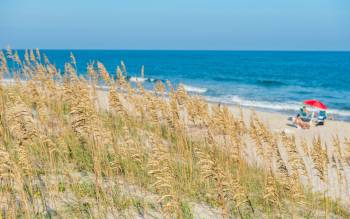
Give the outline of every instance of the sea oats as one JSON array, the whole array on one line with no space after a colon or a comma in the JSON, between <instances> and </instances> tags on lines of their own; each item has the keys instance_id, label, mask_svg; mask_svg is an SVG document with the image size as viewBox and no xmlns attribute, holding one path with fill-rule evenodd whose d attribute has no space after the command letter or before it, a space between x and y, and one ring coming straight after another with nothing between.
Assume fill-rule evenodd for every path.
<instances>
[{"instance_id":1,"label":"sea oats","mask_svg":"<svg viewBox=\"0 0 350 219\"><path fill-rule=\"evenodd\" d=\"M20 59L17 51L16 50L13 56L13 59L16 64L17 62L17 65L21 65L21 60Z\"/></svg>"},{"instance_id":2,"label":"sea oats","mask_svg":"<svg viewBox=\"0 0 350 219\"><path fill-rule=\"evenodd\" d=\"M30 58L31 62L35 63L36 65L37 61L36 58L34 54L34 52L31 48L29 51L30 51Z\"/></svg>"},{"instance_id":3,"label":"sea oats","mask_svg":"<svg viewBox=\"0 0 350 219\"><path fill-rule=\"evenodd\" d=\"M261 135L258 125L256 125L256 117L253 112L252 115L250 119L250 123L249 132L250 135L254 141L256 146L257 154L262 157L264 157L263 143L261 138L260 137L260 133Z\"/></svg>"},{"instance_id":4,"label":"sea oats","mask_svg":"<svg viewBox=\"0 0 350 219\"><path fill-rule=\"evenodd\" d=\"M327 155L326 151L322 149L320 136L316 140L316 137L313 142L313 148L311 156L314 163L314 167L317 172L317 176L322 180L325 180L326 171L325 168L327 161Z\"/></svg>"},{"instance_id":5,"label":"sea oats","mask_svg":"<svg viewBox=\"0 0 350 219\"><path fill-rule=\"evenodd\" d=\"M163 95L166 90L165 86L161 81L157 81L154 87L155 92L160 95Z\"/></svg>"},{"instance_id":6,"label":"sea oats","mask_svg":"<svg viewBox=\"0 0 350 219\"><path fill-rule=\"evenodd\" d=\"M125 142L125 146L124 146L127 151L128 155L136 162L139 164L142 164L143 162L143 155L141 151L140 151L141 149L137 143L137 142L134 141L132 135L131 137L129 129L125 124L123 127L124 138Z\"/></svg>"},{"instance_id":7,"label":"sea oats","mask_svg":"<svg viewBox=\"0 0 350 219\"><path fill-rule=\"evenodd\" d=\"M244 121L244 116L242 107L240 105L239 109L240 113L239 125L240 123L239 129L239 133L242 134L246 131L246 127Z\"/></svg>"},{"instance_id":8,"label":"sea oats","mask_svg":"<svg viewBox=\"0 0 350 219\"><path fill-rule=\"evenodd\" d=\"M266 205L279 208L281 204L280 202L280 198L278 193L276 184L276 180L271 170L269 171L265 181L265 186L264 190L263 199L266 204Z\"/></svg>"},{"instance_id":9,"label":"sea oats","mask_svg":"<svg viewBox=\"0 0 350 219\"><path fill-rule=\"evenodd\" d=\"M218 166L215 159L214 159L208 154L202 150L198 147L195 148L195 153L198 160L198 166L200 167L200 171L202 179L203 180L210 182L210 180L214 180L216 185L217 199L217 200L223 211L224 212L224 216L227 216L228 212L228 208L227 203L225 199L226 193L225 195L224 174L222 171Z\"/></svg>"},{"instance_id":10,"label":"sea oats","mask_svg":"<svg viewBox=\"0 0 350 219\"><path fill-rule=\"evenodd\" d=\"M12 69L8 67L6 55L0 50L1 74L12 72L15 83L0 85L0 199L1 215L7 218L42 216L78 217L115 218L123 217L124 212L132 212L132 216L139 215L147 218L150 211L155 217L186 218L198 217L198 204L228 218L239 217L243 218L314 217L308 213L325 211L338 216L349 217L342 207L348 200L347 165L345 161L350 156L350 147L345 147L338 137L334 137L331 148L324 149L327 138L322 136L314 141L313 150L309 150L306 141L299 141L299 133L295 136L274 131L274 123L268 124L253 111L247 125L241 106L237 113L225 104L210 104L202 97L187 92L183 84L177 85L177 91L167 80L167 89L160 79L154 83L153 92L139 80L135 86L128 81L127 72L124 62L117 69L117 82L107 71L102 62L90 62L87 66L87 72L77 72L77 64L73 53L64 67L64 74L42 54L37 50L26 50L22 62L17 51L10 50ZM311 168L313 168L322 182L319 188L315 188ZM308 196L304 197L303 180L308 176ZM323 200L311 191L324 191ZM108 92L98 88L103 83L108 85ZM144 65L140 76L144 79ZM340 199L331 203L331 197Z\"/></svg>"},{"instance_id":11,"label":"sea oats","mask_svg":"<svg viewBox=\"0 0 350 219\"><path fill-rule=\"evenodd\" d=\"M291 213L295 214L296 208L295 204L301 205L305 205L305 198L303 189L299 176L299 170L303 171L303 175L307 175L303 161L301 160L296 147L295 136L293 136L289 137L285 135L282 135L282 140L288 152L288 160L291 167L291 172L289 176L289 183L288 187L290 188L290 195L292 199L293 208L293 212Z\"/></svg>"},{"instance_id":12,"label":"sea oats","mask_svg":"<svg viewBox=\"0 0 350 219\"><path fill-rule=\"evenodd\" d=\"M148 103L147 110L150 116L150 121L151 121L153 125L159 129L160 122L158 114L158 110L157 101L155 97L150 96L146 99L148 99Z\"/></svg>"},{"instance_id":13,"label":"sea oats","mask_svg":"<svg viewBox=\"0 0 350 219\"><path fill-rule=\"evenodd\" d=\"M46 122L48 119L48 111L46 103L43 99L41 94L39 93L38 86L37 86L31 81L29 81L27 85L28 89L28 93L29 93L31 98L30 100L33 106L33 109L37 112L39 119L42 123L46 123Z\"/></svg>"},{"instance_id":14,"label":"sea oats","mask_svg":"<svg viewBox=\"0 0 350 219\"><path fill-rule=\"evenodd\" d=\"M300 156L299 160L300 159L301 168L300 168L302 175L306 176L307 178L307 182L308 186L312 186L311 185L312 180L310 174L308 173L306 164L302 156L304 155L299 155ZM309 158L311 156L310 154L309 147L305 139L302 139L301 142L301 147L303 150L304 154L305 155Z\"/></svg>"},{"instance_id":15,"label":"sea oats","mask_svg":"<svg viewBox=\"0 0 350 219\"><path fill-rule=\"evenodd\" d=\"M277 166L277 171L276 176L277 174L278 179L282 186L286 191L290 191L289 173L285 163L281 155L279 148L276 146L275 150Z\"/></svg>"},{"instance_id":16,"label":"sea oats","mask_svg":"<svg viewBox=\"0 0 350 219\"><path fill-rule=\"evenodd\" d=\"M177 89L176 93L176 97L179 104L181 105L185 104L185 103L187 100L188 95L183 84L180 84Z\"/></svg>"},{"instance_id":17,"label":"sea oats","mask_svg":"<svg viewBox=\"0 0 350 219\"><path fill-rule=\"evenodd\" d=\"M37 136L37 130L31 113L29 109L20 99L13 96L11 98L11 96L8 98L12 99L11 104L8 105L5 112L5 119L11 135L15 138L21 142L23 142L32 141L33 137Z\"/></svg>"},{"instance_id":18,"label":"sea oats","mask_svg":"<svg viewBox=\"0 0 350 219\"><path fill-rule=\"evenodd\" d=\"M332 141L333 139L333 147L334 153L336 153L340 158L341 160L343 157L343 153L341 147L340 141L338 136L333 136Z\"/></svg>"},{"instance_id":19,"label":"sea oats","mask_svg":"<svg viewBox=\"0 0 350 219\"><path fill-rule=\"evenodd\" d=\"M25 50L24 58L26 65L30 66L30 61L29 56L28 49L25 49Z\"/></svg>"},{"instance_id":20,"label":"sea oats","mask_svg":"<svg viewBox=\"0 0 350 219\"><path fill-rule=\"evenodd\" d=\"M98 117L96 112L96 108L89 94L89 89L85 83L80 82L75 85L73 92L72 92L67 95L74 95L70 98L71 104L71 108L70 112L71 122L72 129L82 138L89 139L93 138L94 141L96 141L96 144L111 144L111 133L102 126L101 122Z\"/></svg>"},{"instance_id":21,"label":"sea oats","mask_svg":"<svg viewBox=\"0 0 350 219\"><path fill-rule=\"evenodd\" d=\"M110 77L108 72L107 71L105 67L101 62L97 62L97 66L99 73L102 77L105 83L108 84L110 81Z\"/></svg>"},{"instance_id":22,"label":"sea oats","mask_svg":"<svg viewBox=\"0 0 350 219\"><path fill-rule=\"evenodd\" d=\"M40 63L41 61L41 56L40 51L37 47L35 50L36 52L36 58Z\"/></svg>"},{"instance_id":23,"label":"sea oats","mask_svg":"<svg viewBox=\"0 0 350 219\"><path fill-rule=\"evenodd\" d=\"M121 69L124 75L126 76L127 74L126 66L124 62L122 60L120 64L121 64Z\"/></svg>"},{"instance_id":24,"label":"sea oats","mask_svg":"<svg viewBox=\"0 0 350 219\"><path fill-rule=\"evenodd\" d=\"M171 160L170 155L155 136L152 136L151 138L153 149L149 159L148 167L149 169L148 173L154 177L155 181L152 185L161 196L158 202L162 203L163 212L168 216L172 216L177 215L177 217L181 216L180 207L180 201L175 190L175 186L174 184L176 181L175 177L173 173L173 168L171 165Z\"/></svg>"},{"instance_id":25,"label":"sea oats","mask_svg":"<svg viewBox=\"0 0 350 219\"><path fill-rule=\"evenodd\" d=\"M44 59L44 63L47 65L51 64L50 63L49 59L45 54L43 55Z\"/></svg>"},{"instance_id":26,"label":"sea oats","mask_svg":"<svg viewBox=\"0 0 350 219\"><path fill-rule=\"evenodd\" d=\"M111 109L116 111L124 120L128 118L128 114L123 105L121 102L120 98L120 94L116 91L116 89L115 85L111 85L109 91L109 102Z\"/></svg>"},{"instance_id":27,"label":"sea oats","mask_svg":"<svg viewBox=\"0 0 350 219\"><path fill-rule=\"evenodd\" d=\"M170 92L169 95L169 96L173 96L175 93L174 89L170 81L168 80L167 79L166 83Z\"/></svg>"},{"instance_id":28,"label":"sea oats","mask_svg":"<svg viewBox=\"0 0 350 219\"><path fill-rule=\"evenodd\" d=\"M118 65L117 67L116 73L117 75L117 80L118 82L120 87L124 89L127 87L127 83L125 79L125 76L124 76L122 71Z\"/></svg>"},{"instance_id":29,"label":"sea oats","mask_svg":"<svg viewBox=\"0 0 350 219\"><path fill-rule=\"evenodd\" d=\"M22 209L20 210L24 212L24 218L30 218L30 212L32 208L29 203L28 198L29 198L25 190L24 189L24 180L22 175L20 171L22 169L17 166L17 165L11 158L9 153L0 144L0 180L2 183L5 182L10 183L10 191L11 195L18 195L18 199L17 202L22 205L21 206ZM1 214L7 214L9 210L4 209Z\"/></svg>"},{"instance_id":30,"label":"sea oats","mask_svg":"<svg viewBox=\"0 0 350 219\"><path fill-rule=\"evenodd\" d=\"M287 150L288 154L288 160L291 167L291 173L293 180L298 182L298 178L299 178L298 174L298 170L302 168L301 160L299 159L299 155L296 147L295 138L294 136L289 137L287 136L283 133L282 135L282 139L283 143Z\"/></svg>"},{"instance_id":31,"label":"sea oats","mask_svg":"<svg viewBox=\"0 0 350 219\"><path fill-rule=\"evenodd\" d=\"M90 62L87 66L87 70L88 76L89 76L92 83L95 84L98 78L97 72L96 71L94 67L94 62Z\"/></svg>"},{"instance_id":32,"label":"sea oats","mask_svg":"<svg viewBox=\"0 0 350 219\"><path fill-rule=\"evenodd\" d=\"M0 59L1 63L0 70L1 75L0 75L2 79L3 74L5 74L9 72L7 62L6 56L4 55L3 51L0 50Z\"/></svg>"},{"instance_id":33,"label":"sea oats","mask_svg":"<svg viewBox=\"0 0 350 219\"><path fill-rule=\"evenodd\" d=\"M69 78L70 83L71 82L75 82L78 81L78 76L77 76L75 68L69 63L65 63L64 70L65 77Z\"/></svg>"},{"instance_id":34,"label":"sea oats","mask_svg":"<svg viewBox=\"0 0 350 219\"><path fill-rule=\"evenodd\" d=\"M70 54L71 62L76 68L77 65L76 60L74 54L71 52Z\"/></svg>"}]
</instances>

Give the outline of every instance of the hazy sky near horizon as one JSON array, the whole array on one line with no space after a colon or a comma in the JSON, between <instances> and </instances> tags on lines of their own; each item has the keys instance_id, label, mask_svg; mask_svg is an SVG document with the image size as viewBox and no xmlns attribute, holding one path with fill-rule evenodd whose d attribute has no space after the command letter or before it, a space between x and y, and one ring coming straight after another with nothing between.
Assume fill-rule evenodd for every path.
<instances>
[{"instance_id":1,"label":"hazy sky near horizon","mask_svg":"<svg viewBox=\"0 0 350 219\"><path fill-rule=\"evenodd\" d=\"M10 45L14 48L83 49L172 49L245 50L350 50L350 0L218 0L176 0L172 1L158 0L102 0L98 1L88 0L61 0L57 1L41 0L0 0L0 49Z\"/></svg>"}]
</instances>

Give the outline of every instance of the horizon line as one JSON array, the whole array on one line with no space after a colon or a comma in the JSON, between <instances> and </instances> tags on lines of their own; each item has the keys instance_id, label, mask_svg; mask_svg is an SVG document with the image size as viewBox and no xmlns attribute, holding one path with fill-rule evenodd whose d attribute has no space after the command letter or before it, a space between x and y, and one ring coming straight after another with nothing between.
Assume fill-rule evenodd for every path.
<instances>
[{"instance_id":1,"label":"horizon line","mask_svg":"<svg viewBox=\"0 0 350 219\"><path fill-rule=\"evenodd\" d=\"M82 51L86 50L99 51L198 51L229 52L281 52L350 52L350 48L348 51L347 49L343 50L334 50L312 49L308 50L288 49L124 49L119 49L113 48L109 49L103 48L39 48L39 50L54 50L59 51L63 50ZM20 50L33 49L37 49L32 47L33 48L10 48L13 50ZM1 48L1 50L5 50L8 48Z\"/></svg>"}]
</instances>

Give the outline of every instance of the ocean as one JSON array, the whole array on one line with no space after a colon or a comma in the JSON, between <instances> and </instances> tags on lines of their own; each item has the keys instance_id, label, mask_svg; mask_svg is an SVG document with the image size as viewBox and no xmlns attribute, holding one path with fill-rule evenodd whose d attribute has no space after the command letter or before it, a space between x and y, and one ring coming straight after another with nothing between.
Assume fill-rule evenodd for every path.
<instances>
[{"instance_id":1,"label":"ocean","mask_svg":"<svg viewBox=\"0 0 350 219\"><path fill-rule=\"evenodd\" d=\"M64 63L70 61L70 51L74 54L77 61L77 69L80 74L85 74L87 63L96 60L102 62L110 73L115 75L116 67L123 60L127 68L127 74L131 81L135 81L140 76L141 66L144 64L146 81L144 83L145 87L151 89L157 80L169 80L176 85L180 83L184 84L187 91L193 94L199 94L203 96L209 101L253 107L259 110L274 111L295 115L304 100L309 99L318 99L328 106L335 119L350 121L350 52L305 52L283 51L135 51L103 50L42 50L41 52L46 54L52 63L63 70ZM20 56L23 57L23 51L19 51Z\"/></svg>"}]
</instances>

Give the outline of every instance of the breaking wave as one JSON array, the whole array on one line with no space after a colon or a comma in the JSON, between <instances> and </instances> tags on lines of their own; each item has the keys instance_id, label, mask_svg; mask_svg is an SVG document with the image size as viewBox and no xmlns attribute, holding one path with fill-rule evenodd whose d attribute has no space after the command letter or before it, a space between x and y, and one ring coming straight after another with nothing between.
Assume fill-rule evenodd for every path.
<instances>
[{"instance_id":1,"label":"breaking wave","mask_svg":"<svg viewBox=\"0 0 350 219\"><path fill-rule=\"evenodd\" d=\"M248 107L257 108L275 111L293 112L298 111L302 104L301 102L277 102L263 101L247 100L242 98L238 96L215 97L208 97L209 96L206 97L208 101L217 102L228 104L230 104L239 105L243 107ZM350 117L350 110L328 109L328 113L335 115L339 117L344 117L348 118L349 121Z\"/></svg>"},{"instance_id":2,"label":"breaking wave","mask_svg":"<svg viewBox=\"0 0 350 219\"><path fill-rule=\"evenodd\" d=\"M208 89L207 88L203 88L199 87L191 86L183 84L184 87L187 92L198 93L203 93L207 92Z\"/></svg>"},{"instance_id":3,"label":"breaking wave","mask_svg":"<svg viewBox=\"0 0 350 219\"><path fill-rule=\"evenodd\" d=\"M129 80L131 82L136 82L134 83L138 82L142 83L147 82L153 83L154 82L159 81L159 79L151 78L146 78L138 77L130 76L132 77L128 77L127 80Z\"/></svg>"}]
</instances>

